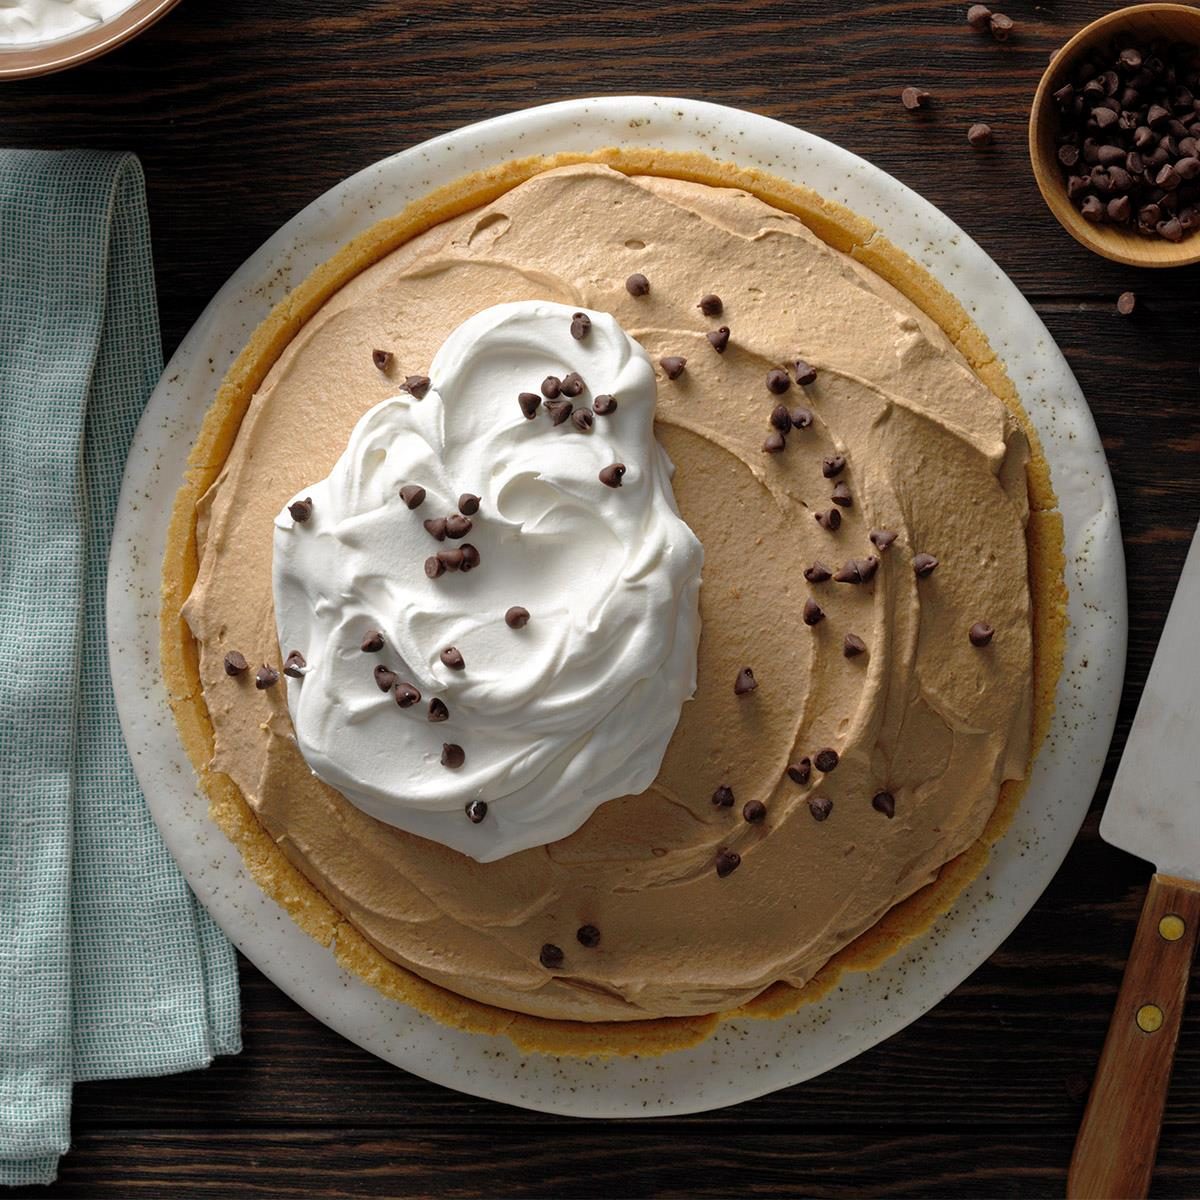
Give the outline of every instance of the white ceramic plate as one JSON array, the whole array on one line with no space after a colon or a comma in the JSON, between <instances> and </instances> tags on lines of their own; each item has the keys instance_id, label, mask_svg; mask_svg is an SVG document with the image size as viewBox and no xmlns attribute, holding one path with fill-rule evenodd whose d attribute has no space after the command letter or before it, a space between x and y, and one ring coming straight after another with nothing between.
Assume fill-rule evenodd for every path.
<instances>
[{"instance_id":1,"label":"white ceramic plate","mask_svg":"<svg viewBox=\"0 0 1200 1200\"><path fill-rule=\"evenodd\" d=\"M363 1047L404 1069L469 1094L534 1109L586 1116L639 1116L704 1110L734 1103L813 1077L870 1048L926 1012L988 958L1030 909L1066 855L1098 781L1115 718L1125 657L1126 611L1123 555L1112 483L1093 420L1069 368L1041 322L1011 282L969 237L921 197L865 161L821 139L762 116L695 101L644 97L611 97L552 104L472 125L376 163L327 192L285 225L238 270L203 313L171 360L138 428L123 483L109 574L108 619L116 695L125 735L154 817L196 894L246 956L309 1012ZM1041 433L1065 518L1071 626L1055 718L1021 811L983 874L935 928L874 973L848 975L828 999L784 1020L732 1022L698 1048L647 1060L584 1061L524 1056L505 1040L449 1030L350 977L249 879L235 850L209 820L157 677L159 578L168 513L191 445L219 380L271 306L354 235L443 183L514 156L598 148L616 143L697 150L809 185L873 221L954 293L988 335Z\"/></svg>"}]
</instances>

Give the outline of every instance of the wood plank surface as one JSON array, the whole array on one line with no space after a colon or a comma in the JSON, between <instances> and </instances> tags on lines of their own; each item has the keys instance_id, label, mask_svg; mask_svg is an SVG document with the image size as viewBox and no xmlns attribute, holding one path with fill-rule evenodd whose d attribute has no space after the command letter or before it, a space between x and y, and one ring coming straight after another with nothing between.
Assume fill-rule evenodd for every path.
<instances>
[{"instance_id":1,"label":"wood plank surface","mask_svg":"<svg viewBox=\"0 0 1200 1200\"><path fill-rule=\"evenodd\" d=\"M46 79L0 85L0 142L9 146L132 148L147 171L165 350L169 354L227 275L288 217L338 180L383 156L462 124L540 102L598 93L675 93L745 107L802 126L868 158L930 199L977 239L1028 296L1068 358L1094 410L1116 480L1129 568L1131 653L1117 736L1094 808L1058 878L1006 944L931 1014L877 1048L817 1080L716 1114L600 1124L534 1114L461 1096L388 1067L321 1026L243 962L246 1052L191 1076L83 1084L76 1091L73 1149L54 1187L12 1192L13 1198L508 1196L1058 1196L1150 870L1100 842L1095 827L1200 508L1200 268L1143 273L1095 259L1062 233L1039 199L1025 152L1026 109L1050 51L1080 26L1114 6L1104 0L1012 0L1001 5L1019 24L1013 40L1001 46L964 25L965 3L795 0L790 3L428 0L403 6L391 0L187 0L150 32L97 63ZM1200 1002L1193 979L1152 1195L1200 1196ZM932 110L914 117L899 106L898 91L910 82L933 92ZM983 153L966 145L966 126L980 119L995 127L997 145ZM1132 287L1140 301L1132 319L1114 313L1116 294Z\"/></svg>"}]
</instances>

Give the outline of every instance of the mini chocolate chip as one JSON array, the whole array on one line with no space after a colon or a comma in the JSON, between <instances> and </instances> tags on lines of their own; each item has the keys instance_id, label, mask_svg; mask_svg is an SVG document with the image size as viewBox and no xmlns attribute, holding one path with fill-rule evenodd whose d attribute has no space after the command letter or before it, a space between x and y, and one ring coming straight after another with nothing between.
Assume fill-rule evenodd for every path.
<instances>
[{"instance_id":1,"label":"mini chocolate chip","mask_svg":"<svg viewBox=\"0 0 1200 1200\"><path fill-rule=\"evenodd\" d=\"M278 681L279 677L279 673L276 669L265 663L256 671L255 682L256 689L263 690L273 687Z\"/></svg>"},{"instance_id":2,"label":"mini chocolate chip","mask_svg":"<svg viewBox=\"0 0 1200 1200\"><path fill-rule=\"evenodd\" d=\"M939 560L931 554L922 552L914 555L912 562L913 570L919 578L925 578L932 574L939 564Z\"/></svg>"},{"instance_id":3,"label":"mini chocolate chip","mask_svg":"<svg viewBox=\"0 0 1200 1200\"><path fill-rule=\"evenodd\" d=\"M818 583L825 582L831 579L833 573L831 569L818 560L810 566L804 569L803 575L806 580L811 583Z\"/></svg>"},{"instance_id":4,"label":"mini chocolate chip","mask_svg":"<svg viewBox=\"0 0 1200 1200\"><path fill-rule=\"evenodd\" d=\"M706 333L706 338L716 352L722 355L727 348L730 337L730 331L727 326L723 326L715 330Z\"/></svg>"},{"instance_id":5,"label":"mini chocolate chip","mask_svg":"<svg viewBox=\"0 0 1200 1200\"><path fill-rule=\"evenodd\" d=\"M525 418L530 420L535 417L537 410L541 403L541 399L537 394L528 392L521 392L518 397L518 401L522 412Z\"/></svg>"},{"instance_id":6,"label":"mini chocolate chip","mask_svg":"<svg viewBox=\"0 0 1200 1200\"><path fill-rule=\"evenodd\" d=\"M295 501L288 505L288 511L295 522L303 524L309 520L312 513L313 505L311 497L305 499Z\"/></svg>"},{"instance_id":7,"label":"mini chocolate chip","mask_svg":"<svg viewBox=\"0 0 1200 1200\"><path fill-rule=\"evenodd\" d=\"M815 767L821 772L826 773L833 771L839 764L839 754L833 748L824 748L816 753L813 759Z\"/></svg>"},{"instance_id":8,"label":"mini chocolate chip","mask_svg":"<svg viewBox=\"0 0 1200 1200\"><path fill-rule=\"evenodd\" d=\"M810 781L812 764L811 759L806 756L788 766L786 772L789 778L798 785L804 786Z\"/></svg>"},{"instance_id":9,"label":"mini chocolate chip","mask_svg":"<svg viewBox=\"0 0 1200 1200\"><path fill-rule=\"evenodd\" d=\"M300 651L293 650L288 653L282 673L291 678L303 678L307 666L306 659Z\"/></svg>"},{"instance_id":10,"label":"mini chocolate chip","mask_svg":"<svg viewBox=\"0 0 1200 1200\"><path fill-rule=\"evenodd\" d=\"M473 516L479 511L480 503L480 496L469 493L462 493L458 499L458 508L459 512L467 516Z\"/></svg>"},{"instance_id":11,"label":"mini chocolate chip","mask_svg":"<svg viewBox=\"0 0 1200 1200\"><path fill-rule=\"evenodd\" d=\"M560 968L564 961L564 951L556 945L547 942L541 948L539 955L539 960L542 966L551 970Z\"/></svg>"},{"instance_id":12,"label":"mini chocolate chip","mask_svg":"<svg viewBox=\"0 0 1200 1200\"><path fill-rule=\"evenodd\" d=\"M421 701L421 693L413 684L406 682L397 682L394 686L393 693L396 704L400 707L405 709L413 706Z\"/></svg>"},{"instance_id":13,"label":"mini chocolate chip","mask_svg":"<svg viewBox=\"0 0 1200 1200\"><path fill-rule=\"evenodd\" d=\"M465 807L465 814L470 822L474 824L479 824L486 818L488 810L488 803L480 799L476 799L469 802Z\"/></svg>"},{"instance_id":14,"label":"mini chocolate chip","mask_svg":"<svg viewBox=\"0 0 1200 1200\"><path fill-rule=\"evenodd\" d=\"M423 526L428 533L434 538L439 541L444 541L447 533L447 519L444 517L436 517L423 520Z\"/></svg>"},{"instance_id":15,"label":"mini chocolate chip","mask_svg":"<svg viewBox=\"0 0 1200 1200\"><path fill-rule=\"evenodd\" d=\"M1007 41L1015 27L1015 22L1003 13L993 13L990 18L989 27L993 38L997 41L1002 42Z\"/></svg>"},{"instance_id":16,"label":"mini chocolate chip","mask_svg":"<svg viewBox=\"0 0 1200 1200\"><path fill-rule=\"evenodd\" d=\"M791 380L785 371L776 368L769 371L766 377L766 387L772 394L781 395L791 387Z\"/></svg>"},{"instance_id":17,"label":"mini chocolate chip","mask_svg":"<svg viewBox=\"0 0 1200 1200\"><path fill-rule=\"evenodd\" d=\"M424 570L426 575L431 579L435 579L441 576L445 571L445 565L438 556L429 556L424 562Z\"/></svg>"},{"instance_id":18,"label":"mini chocolate chip","mask_svg":"<svg viewBox=\"0 0 1200 1200\"><path fill-rule=\"evenodd\" d=\"M786 447L786 439L782 433L775 429L765 438L762 444L762 448L763 452L771 454L781 453Z\"/></svg>"},{"instance_id":19,"label":"mini chocolate chip","mask_svg":"<svg viewBox=\"0 0 1200 1200\"><path fill-rule=\"evenodd\" d=\"M969 641L973 646L982 648L990 644L993 639L995 631L990 624L981 621L973 624L969 631Z\"/></svg>"},{"instance_id":20,"label":"mini chocolate chip","mask_svg":"<svg viewBox=\"0 0 1200 1200\"><path fill-rule=\"evenodd\" d=\"M570 328L571 336L577 340L582 340L589 334L591 327L591 321L589 316L582 312L575 312L572 317Z\"/></svg>"},{"instance_id":21,"label":"mini chocolate chip","mask_svg":"<svg viewBox=\"0 0 1200 1200\"><path fill-rule=\"evenodd\" d=\"M728 785L721 785L715 789L711 798L712 804L717 807L729 808L733 806L735 799L733 790Z\"/></svg>"},{"instance_id":22,"label":"mini chocolate chip","mask_svg":"<svg viewBox=\"0 0 1200 1200\"><path fill-rule=\"evenodd\" d=\"M867 649L866 643L859 637L851 632L845 635L843 643L843 652L845 657L850 658L854 658L866 653Z\"/></svg>"},{"instance_id":23,"label":"mini chocolate chip","mask_svg":"<svg viewBox=\"0 0 1200 1200\"><path fill-rule=\"evenodd\" d=\"M677 380L683 373L686 366L687 358L680 356L665 356L658 361L669 380Z\"/></svg>"},{"instance_id":24,"label":"mini chocolate chip","mask_svg":"<svg viewBox=\"0 0 1200 1200\"><path fill-rule=\"evenodd\" d=\"M714 294L706 294L701 299L697 306L705 316L715 316L720 315L723 310L723 304L720 298Z\"/></svg>"},{"instance_id":25,"label":"mini chocolate chip","mask_svg":"<svg viewBox=\"0 0 1200 1200\"><path fill-rule=\"evenodd\" d=\"M460 768L465 762L465 752L460 745L452 743L443 743L441 758L441 765L450 769Z\"/></svg>"},{"instance_id":26,"label":"mini chocolate chip","mask_svg":"<svg viewBox=\"0 0 1200 1200\"><path fill-rule=\"evenodd\" d=\"M227 675L232 677L241 676L248 668L248 662L240 652L235 650L227 653L224 658L224 670Z\"/></svg>"},{"instance_id":27,"label":"mini chocolate chip","mask_svg":"<svg viewBox=\"0 0 1200 1200\"><path fill-rule=\"evenodd\" d=\"M617 410L618 403L614 396L607 394L603 394L595 397L592 405L593 412L598 416L606 416L611 414Z\"/></svg>"},{"instance_id":28,"label":"mini chocolate chip","mask_svg":"<svg viewBox=\"0 0 1200 1200\"><path fill-rule=\"evenodd\" d=\"M465 556L462 548L452 548L438 552L437 558L448 571L459 571L463 564Z\"/></svg>"},{"instance_id":29,"label":"mini chocolate chip","mask_svg":"<svg viewBox=\"0 0 1200 1200\"><path fill-rule=\"evenodd\" d=\"M577 372L571 372L562 379L561 384L561 394L572 398L576 397L584 391L586 385L581 375Z\"/></svg>"},{"instance_id":30,"label":"mini chocolate chip","mask_svg":"<svg viewBox=\"0 0 1200 1200\"><path fill-rule=\"evenodd\" d=\"M840 527L842 519L840 510L836 507L826 511L818 512L814 514L816 521L824 528L831 531L835 531Z\"/></svg>"},{"instance_id":31,"label":"mini chocolate chip","mask_svg":"<svg viewBox=\"0 0 1200 1200\"><path fill-rule=\"evenodd\" d=\"M772 409L769 419L771 426L782 434L786 434L791 428L792 423L789 411L785 405L779 404Z\"/></svg>"},{"instance_id":32,"label":"mini chocolate chip","mask_svg":"<svg viewBox=\"0 0 1200 1200\"><path fill-rule=\"evenodd\" d=\"M869 539L876 548L882 552L887 550L896 540L898 535L894 531L883 529L871 530L869 534Z\"/></svg>"},{"instance_id":33,"label":"mini chocolate chip","mask_svg":"<svg viewBox=\"0 0 1200 1200\"><path fill-rule=\"evenodd\" d=\"M646 276L640 273L634 273L627 277L625 284L626 289L631 296L638 297L642 297L650 293L650 284Z\"/></svg>"},{"instance_id":34,"label":"mini chocolate chip","mask_svg":"<svg viewBox=\"0 0 1200 1200\"><path fill-rule=\"evenodd\" d=\"M574 407L568 400L562 399L546 400L545 408L554 426L559 426L569 419L574 411Z\"/></svg>"},{"instance_id":35,"label":"mini chocolate chip","mask_svg":"<svg viewBox=\"0 0 1200 1200\"><path fill-rule=\"evenodd\" d=\"M803 387L809 386L815 382L817 377L817 373L816 369L803 360L797 359L794 365L794 374L796 383Z\"/></svg>"},{"instance_id":36,"label":"mini chocolate chip","mask_svg":"<svg viewBox=\"0 0 1200 1200\"><path fill-rule=\"evenodd\" d=\"M808 800L808 805L810 813L814 820L821 822L825 821L831 813L833 805L830 799L823 797L813 797Z\"/></svg>"},{"instance_id":37,"label":"mini chocolate chip","mask_svg":"<svg viewBox=\"0 0 1200 1200\"><path fill-rule=\"evenodd\" d=\"M1161 167L1155 178L1156 186L1166 191L1172 191L1179 187L1181 180L1179 174L1173 165L1169 163Z\"/></svg>"},{"instance_id":38,"label":"mini chocolate chip","mask_svg":"<svg viewBox=\"0 0 1200 1200\"><path fill-rule=\"evenodd\" d=\"M891 793L882 791L875 794L872 799L872 807L889 819L893 818L895 814L895 800Z\"/></svg>"},{"instance_id":39,"label":"mini chocolate chip","mask_svg":"<svg viewBox=\"0 0 1200 1200\"><path fill-rule=\"evenodd\" d=\"M599 929L595 926L591 924L585 924L578 929L576 935L577 941L586 948L594 948L598 946L601 939L601 935Z\"/></svg>"},{"instance_id":40,"label":"mini chocolate chip","mask_svg":"<svg viewBox=\"0 0 1200 1200\"><path fill-rule=\"evenodd\" d=\"M1131 291L1125 291L1118 298L1116 306L1119 314L1125 316L1129 316L1134 312L1136 305L1136 295Z\"/></svg>"},{"instance_id":41,"label":"mini chocolate chip","mask_svg":"<svg viewBox=\"0 0 1200 1200\"><path fill-rule=\"evenodd\" d=\"M375 667L373 673L376 684L381 692L388 692L394 686L398 679L397 675L384 665L380 664Z\"/></svg>"},{"instance_id":42,"label":"mini chocolate chip","mask_svg":"<svg viewBox=\"0 0 1200 1200\"><path fill-rule=\"evenodd\" d=\"M909 111L915 111L926 107L930 98L930 93L912 86L906 86L902 91L900 97L903 107Z\"/></svg>"},{"instance_id":43,"label":"mini chocolate chip","mask_svg":"<svg viewBox=\"0 0 1200 1200\"><path fill-rule=\"evenodd\" d=\"M847 484L843 482L838 482L834 487L831 495L831 499L833 503L843 507L851 507L853 504L853 499Z\"/></svg>"},{"instance_id":44,"label":"mini chocolate chip","mask_svg":"<svg viewBox=\"0 0 1200 1200\"><path fill-rule=\"evenodd\" d=\"M439 723L449 719L449 711L446 705L442 699L438 697L434 697L429 701L428 710L428 721L432 723Z\"/></svg>"},{"instance_id":45,"label":"mini chocolate chip","mask_svg":"<svg viewBox=\"0 0 1200 1200\"><path fill-rule=\"evenodd\" d=\"M993 141L993 132L990 126L984 123L975 123L970 126L967 135L968 142L975 148L981 148L991 145Z\"/></svg>"},{"instance_id":46,"label":"mini chocolate chip","mask_svg":"<svg viewBox=\"0 0 1200 1200\"><path fill-rule=\"evenodd\" d=\"M813 414L809 409L801 407L797 407L790 410L790 416L793 427L797 429L804 429L809 428L812 424L814 419Z\"/></svg>"},{"instance_id":47,"label":"mini chocolate chip","mask_svg":"<svg viewBox=\"0 0 1200 1200\"><path fill-rule=\"evenodd\" d=\"M410 510L414 510L422 505L426 497L426 490L418 485L409 484L401 487L399 494L402 500Z\"/></svg>"},{"instance_id":48,"label":"mini chocolate chip","mask_svg":"<svg viewBox=\"0 0 1200 1200\"><path fill-rule=\"evenodd\" d=\"M848 559L839 570L833 575L834 581L856 585L870 582L878 570L879 560L873 556L861 558Z\"/></svg>"},{"instance_id":49,"label":"mini chocolate chip","mask_svg":"<svg viewBox=\"0 0 1200 1200\"><path fill-rule=\"evenodd\" d=\"M974 29L981 32L988 29L992 12L986 5L977 3L969 6L966 17L967 23Z\"/></svg>"},{"instance_id":50,"label":"mini chocolate chip","mask_svg":"<svg viewBox=\"0 0 1200 1200\"><path fill-rule=\"evenodd\" d=\"M548 399L555 399L560 395L562 379L552 375L546 377L542 382L540 388L542 395Z\"/></svg>"},{"instance_id":51,"label":"mini chocolate chip","mask_svg":"<svg viewBox=\"0 0 1200 1200\"><path fill-rule=\"evenodd\" d=\"M470 518L459 513L450 515L445 521L445 528L446 536L455 540L463 538L471 531L473 524Z\"/></svg>"},{"instance_id":52,"label":"mini chocolate chip","mask_svg":"<svg viewBox=\"0 0 1200 1200\"><path fill-rule=\"evenodd\" d=\"M767 814L766 806L760 801L756 800L752 800L743 805L742 814L745 821L752 824L757 824L763 822Z\"/></svg>"},{"instance_id":53,"label":"mini chocolate chip","mask_svg":"<svg viewBox=\"0 0 1200 1200\"><path fill-rule=\"evenodd\" d=\"M480 555L478 550L473 544L464 542L461 546L462 561L461 565L461 569L464 573L472 570L480 564Z\"/></svg>"},{"instance_id":54,"label":"mini chocolate chip","mask_svg":"<svg viewBox=\"0 0 1200 1200\"><path fill-rule=\"evenodd\" d=\"M844 470L846 465L846 460L844 456L840 455L831 455L823 458L822 463L822 473L825 478L834 478Z\"/></svg>"},{"instance_id":55,"label":"mini chocolate chip","mask_svg":"<svg viewBox=\"0 0 1200 1200\"><path fill-rule=\"evenodd\" d=\"M594 414L590 409L582 408L578 408L573 411L571 415L571 422L579 432L590 433L594 424Z\"/></svg>"},{"instance_id":56,"label":"mini chocolate chip","mask_svg":"<svg viewBox=\"0 0 1200 1200\"><path fill-rule=\"evenodd\" d=\"M423 375L413 375L406 377L402 389L417 399L423 398L430 387L430 378Z\"/></svg>"},{"instance_id":57,"label":"mini chocolate chip","mask_svg":"<svg viewBox=\"0 0 1200 1200\"><path fill-rule=\"evenodd\" d=\"M456 670L461 670L465 668L465 661L460 651L454 645L443 649L440 653L440 660L447 667Z\"/></svg>"},{"instance_id":58,"label":"mini chocolate chip","mask_svg":"<svg viewBox=\"0 0 1200 1200\"><path fill-rule=\"evenodd\" d=\"M721 849L716 856L715 861L716 874L720 878L726 878L736 870L741 864L741 857L737 852L726 849Z\"/></svg>"},{"instance_id":59,"label":"mini chocolate chip","mask_svg":"<svg viewBox=\"0 0 1200 1200\"><path fill-rule=\"evenodd\" d=\"M390 368L394 357L392 352L380 349L374 349L372 352L372 360L375 367L382 372L386 372Z\"/></svg>"},{"instance_id":60,"label":"mini chocolate chip","mask_svg":"<svg viewBox=\"0 0 1200 1200\"><path fill-rule=\"evenodd\" d=\"M599 479L606 486L612 488L620 488L627 469L624 464L618 462L605 467L599 473Z\"/></svg>"},{"instance_id":61,"label":"mini chocolate chip","mask_svg":"<svg viewBox=\"0 0 1200 1200\"><path fill-rule=\"evenodd\" d=\"M1182 240L1184 232L1183 226L1178 218L1172 217L1158 223L1155 228L1158 234L1169 241L1177 243Z\"/></svg>"},{"instance_id":62,"label":"mini chocolate chip","mask_svg":"<svg viewBox=\"0 0 1200 1200\"><path fill-rule=\"evenodd\" d=\"M734 683L734 693L739 696L744 696L754 691L758 687L752 668L747 666L740 670Z\"/></svg>"},{"instance_id":63,"label":"mini chocolate chip","mask_svg":"<svg viewBox=\"0 0 1200 1200\"><path fill-rule=\"evenodd\" d=\"M521 606L512 606L505 612L505 621L508 626L513 629L519 629L525 627L528 623L530 618L530 614L528 610Z\"/></svg>"},{"instance_id":64,"label":"mini chocolate chip","mask_svg":"<svg viewBox=\"0 0 1200 1200\"><path fill-rule=\"evenodd\" d=\"M808 626L814 626L820 622L825 618L825 614L821 607L811 598L806 598L802 612L802 616L804 623Z\"/></svg>"}]
</instances>

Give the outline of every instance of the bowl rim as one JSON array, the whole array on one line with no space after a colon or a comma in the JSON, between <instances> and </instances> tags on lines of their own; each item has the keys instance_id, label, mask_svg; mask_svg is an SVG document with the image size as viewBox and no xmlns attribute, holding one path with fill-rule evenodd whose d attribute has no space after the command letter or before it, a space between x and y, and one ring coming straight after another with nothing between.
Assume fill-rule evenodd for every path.
<instances>
[{"instance_id":1,"label":"bowl rim","mask_svg":"<svg viewBox=\"0 0 1200 1200\"><path fill-rule=\"evenodd\" d=\"M99 57L134 37L159 19L178 4L181 0L134 0L125 10L108 20L81 32L51 41L18 46L0 46L0 81L32 78L64 70Z\"/></svg>"},{"instance_id":2,"label":"bowl rim","mask_svg":"<svg viewBox=\"0 0 1200 1200\"><path fill-rule=\"evenodd\" d=\"M1028 129L1028 150L1035 181L1047 207L1061 227L1081 245L1090 251L1122 265L1151 269L1163 269L1193 265L1200 261L1200 231L1194 231L1188 240L1192 247L1177 258L1151 259L1125 251L1126 242L1111 244L1089 224L1087 234L1064 219L1060 211L1066 193L1050 193L1047 182L1038 168L1040 158L1039 135L1049 107L1047 100L1051 79L1057 69L1078 50L1080 45L1105 29L1115 29L1130 18L1157 13L1178 14L1195 21L1200 32L1200 8L1192 4L1161 1L1135 4L1111 11L1084 25L1055 51L1041 76L1031 105Z\"/></svg>"}]
</instances>

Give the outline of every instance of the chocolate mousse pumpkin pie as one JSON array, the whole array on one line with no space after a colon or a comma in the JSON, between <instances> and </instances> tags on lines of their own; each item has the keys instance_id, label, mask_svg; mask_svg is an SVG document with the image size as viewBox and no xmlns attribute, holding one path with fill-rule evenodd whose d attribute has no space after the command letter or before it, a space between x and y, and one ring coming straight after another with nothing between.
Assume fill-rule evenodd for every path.
<instances>
[{"instance_id":1,"label":"chocolate mousse pumpkin pie","mask_svg":"<svg viewBox=\"0 0 1200 1200\"><path fill-rule=\"evenodd\" d=\"M434 193L352 242L276 308L243 352L212 403L175 506L164 572L162 653L173 710L217 822L239 847L257 881L348 968L382 991L458 1028L506 1034L522 1047L556 1054L654 1053L699 1042L727 1016L779 1016L826 992L844 969L869 969L929 925L978 871L1013 812L1049 718L1065 627L1060 520L1036 437L988 343L953 299L865 221L798 186L696 155L618 150L515 161Z\"/></svg>"}]
</instances>

